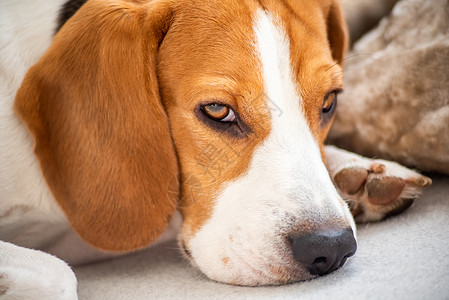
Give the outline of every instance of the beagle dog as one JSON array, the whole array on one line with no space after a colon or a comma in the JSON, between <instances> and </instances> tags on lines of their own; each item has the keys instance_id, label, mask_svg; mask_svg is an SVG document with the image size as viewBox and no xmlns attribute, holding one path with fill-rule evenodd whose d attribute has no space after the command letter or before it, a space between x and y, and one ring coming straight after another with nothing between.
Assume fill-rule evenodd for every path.
<instances>
[{"instance_id":1,"label":"beagle dog","mask_svg":"<svg viewBox=\"0 0 449 300\"><path fill-rule=\"evenodd\" d=\"M51 1L39 0L3 0L0 5L0 194L0 294L16 299L76 299L76 278L68 265L99 259L97 255L114 255L143 248L170 235L170 228L180 226L178 236L180 248L192 264L213 280L238 285L275 285L313 278L337 270L356 250L355 221L376 221L407 208L430 179L393 162L369 159L324 144L337 104L337 96L343 89L342 64L347 45L347 31L338 0L228 0L224 1L126 0Z\"/></svg>"}]
</instances>

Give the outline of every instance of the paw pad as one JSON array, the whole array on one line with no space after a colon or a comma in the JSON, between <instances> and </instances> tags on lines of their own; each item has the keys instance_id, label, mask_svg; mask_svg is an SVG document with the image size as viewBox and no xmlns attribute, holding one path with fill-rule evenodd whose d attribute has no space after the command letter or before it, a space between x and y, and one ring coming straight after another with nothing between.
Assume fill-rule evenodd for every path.
<instances>
[{"instance_id":1,"label":"paw pad","mask_svg":"<svg viewBox=\"0 0 449 300\"><path fill-rule=\"evenodd\" d=\"M368 201L373 204L378 205L385 205L389 204L398 198L401 194L406 184L400 178L392 177L373 177L368 180L365 186L367 193Z\"/></svg>"},{"instance_id":2,"label":"paw pad","mask_svg":"<svg viewBox=\"0 0 449 300\"><path fill-rule=\"evenodd\" d=\"M360 191L364 184L368 175L368 171L366 169L358 168L345 168L335 175L334 180L338 188L344 193L349 195L353 195Z\"/></svg>"},{"instance_id":3,"label":"paw pad","mask_svg":"<svg viewBox=\"0 0 449 300\"><path fill-rule=\"evenodd\" d=\"M386 166L384 164L378 163L373 163L370 168L370 171L374 173L379 174L384 173L386 169Z\"/></svg>"}]
</instances>

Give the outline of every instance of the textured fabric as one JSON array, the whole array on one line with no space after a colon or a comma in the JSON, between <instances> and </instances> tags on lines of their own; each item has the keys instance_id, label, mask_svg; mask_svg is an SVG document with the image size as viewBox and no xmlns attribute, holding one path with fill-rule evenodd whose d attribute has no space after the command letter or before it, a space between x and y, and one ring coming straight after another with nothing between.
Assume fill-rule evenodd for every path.
<instances>
[{"instance_id":1,"label":"textured fabric","mask_svg":"<svg viewBox=\"0 0 449 300\"><path fill-rule=\"evenodd\" d=\"M252 288L234 286L213 282L188 265L187 261L182 258L175 242L169 242L141 252L107 261L80 267L75 269L79 282L78 290L80 299L299 299L449 299L449 177L433 175L434 184L403 214L378 223L359 225L358 230L358 252L340 270L318 279L281 286Z\"/></svg>"},{"instance_id":2,"label":"textured fabric","mask_svg":"<svg viewBox=\"0 0 449 300\"><path fill-rule=\"evenodd\" d=\"M402 0L396 4L391 14L383 19L377 28L366 34L356 43L352 52L347 55L345 67L345 91L340 98L335 120L329 135L329 142L340 147L365 156L388 159L427 171L435 171L449 174L449 87L449 4L447 0L424 1L420 0Z\"/></svg>"}]
</instances>

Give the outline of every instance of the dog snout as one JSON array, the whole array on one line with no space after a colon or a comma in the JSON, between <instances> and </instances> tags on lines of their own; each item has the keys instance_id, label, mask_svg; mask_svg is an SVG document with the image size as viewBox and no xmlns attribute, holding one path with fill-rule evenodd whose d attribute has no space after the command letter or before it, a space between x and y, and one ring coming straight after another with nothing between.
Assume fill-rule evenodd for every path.
<instances>
[{"instance_id":1,"label":"dog snout","mask_svg":"<svg viewBox=\"0 0 449 300\"><path fill-rule=\"evenodd\" d=\"M305 266L312 275L324 275L333 271L344 265L344 264L349 257L353 256L357 248L357 244L352 229L343 229L345 230L331 231L319 231L312 233L295 237L291 237L293 252L295 259L300 263Z\"/></svg>"}]
</instances>

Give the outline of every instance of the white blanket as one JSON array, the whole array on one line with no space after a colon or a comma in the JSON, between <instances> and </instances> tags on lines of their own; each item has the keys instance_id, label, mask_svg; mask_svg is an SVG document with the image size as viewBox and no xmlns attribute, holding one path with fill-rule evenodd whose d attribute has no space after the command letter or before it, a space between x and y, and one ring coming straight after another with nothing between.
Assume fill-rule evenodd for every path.
<instances>
[{"instance_id":1,"label":"white blanket","mask_svg":"<svg viewBox=\"0 0 449 300\"><path fill-rule=\"evenodd\" d=\"M91 265L79 267L75 269L79 282L78 290L80 299L105 299L109 300L128 299L308 299L395 299L449 299L449 177L433 175L434 184L403 214L378 223L359 225L358 230L358 252L342 268L326 276L310 281L275 287L240 287L217 283L206 278L191 267L182 257L174 241L138 253Z\"/></svg>"}]
</instances>

